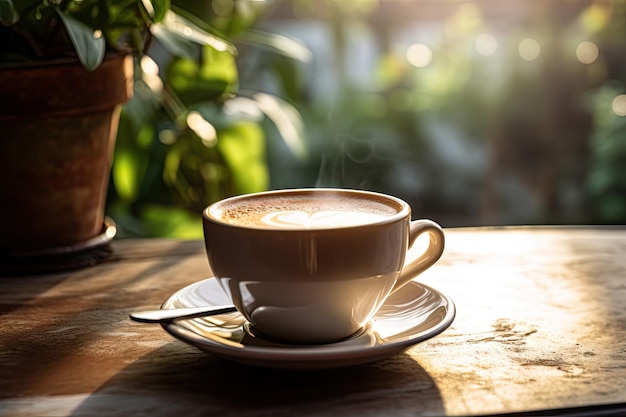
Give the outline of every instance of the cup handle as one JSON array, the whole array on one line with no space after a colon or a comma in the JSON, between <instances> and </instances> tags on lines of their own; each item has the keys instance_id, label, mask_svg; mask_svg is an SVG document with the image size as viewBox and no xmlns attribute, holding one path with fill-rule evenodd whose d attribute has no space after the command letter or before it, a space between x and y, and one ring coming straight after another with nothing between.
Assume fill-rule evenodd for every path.
<instances>
[{"instance_id":1,"label":"cup handle","mask_svg":"<svg viewBox=\"0 0 626 417\"><path fill-rule=\"evenodd\" d=\"M437 262L443 253L445 244L445 239L443 231L440 225L430 220L421 219L410 222L409 231L409 249L419 236L425 233L429 233L429 244L425 251L418 257L405 264L391 292L392 293L396 291Z\"/></svg>"}]
</instances>

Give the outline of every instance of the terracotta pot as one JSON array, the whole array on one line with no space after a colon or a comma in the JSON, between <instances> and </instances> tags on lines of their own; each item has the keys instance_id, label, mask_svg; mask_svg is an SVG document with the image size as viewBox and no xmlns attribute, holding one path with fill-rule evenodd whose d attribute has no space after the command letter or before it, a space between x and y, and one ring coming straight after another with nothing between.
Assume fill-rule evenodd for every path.
<instances>
[{"instance_id":1,"label":"terracotta pot","mask_svg":"<svg viewBox=\"0 0 626 417\"><path fill-rule=\"evenodd\" d=\"M67 61L11 67L0 66L0 219L0 253L24 252L79 244L100 234L103 230L105 201L111 162L121 107L132 95L132 56L108 57L95 72L87 72L77 62Z\"/></svg>"}]
</instances>

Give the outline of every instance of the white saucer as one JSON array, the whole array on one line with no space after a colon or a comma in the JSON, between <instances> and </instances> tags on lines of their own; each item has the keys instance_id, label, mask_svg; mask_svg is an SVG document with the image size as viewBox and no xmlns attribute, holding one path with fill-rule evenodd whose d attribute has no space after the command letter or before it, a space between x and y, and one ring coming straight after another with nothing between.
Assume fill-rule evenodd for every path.
<instances>
[{"instance_id":1,"label":"white saucer","mask_svg":"<svg viewBox=\"0 0 626 417\"><path fill-rule=\"evenodd\" d=\"M183 320L163 324L163 328L174 337L224 359L255 366L288 369L319 369L336 368L373 362L397 354L414 345L437 335L450 326L455 316L455 306L450 298L429 286L412 281L390 297L365 329L347 340L325 345L287 345L261 338L238 312L209 317ZM190 285L176 292L163 303L162 309L231 304L231 300L214 277Z\"/></svg>"}]
</instances>

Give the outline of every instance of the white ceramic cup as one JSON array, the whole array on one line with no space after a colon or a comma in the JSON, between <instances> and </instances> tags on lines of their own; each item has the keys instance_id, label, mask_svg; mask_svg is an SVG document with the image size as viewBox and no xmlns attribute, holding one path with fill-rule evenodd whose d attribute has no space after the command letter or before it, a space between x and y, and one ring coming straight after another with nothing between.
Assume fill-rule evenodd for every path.
<instances>
[{"instance_id":1,"label":"white ceramic cup","mask_svg":"<svg viewBox=\"0 0 626 417\"><path fill-rule=\"evenodd\" d=\"M411 209L407 203L395 197L367 191L340 189L289 189L237 196L214 203L203 211L204 236L207 255L212 272L231 297L235 306L251 324L253 331L275 340L299 344L323 344L345 339L362 329L383 304L385 299L435 263L444 251L444 234L441 227L433 221L423 219L411 221ZM429 235L429 245L422 254L405 263L406 253L417 237L425 233Z\"/></svg>"}]
</instances>

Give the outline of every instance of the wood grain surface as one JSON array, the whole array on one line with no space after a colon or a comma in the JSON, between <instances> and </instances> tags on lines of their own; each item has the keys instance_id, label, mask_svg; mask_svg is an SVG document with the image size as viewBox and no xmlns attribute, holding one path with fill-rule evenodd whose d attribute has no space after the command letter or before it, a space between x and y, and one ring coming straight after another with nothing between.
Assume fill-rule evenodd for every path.
<instances>
[{"instance_id":1,"label":"wood grain surface","mask_svg":"<svg viewBox=\"0 0 626 417\"><path fill-rule=\"evenodd\" d=\"M448 294L457 306L457 318L444 333L383 361L357 367L322 371L279 371L229 363L172 338L159 326L132 322L127 317L132 310L157 307L174 291L211 275L201 241L121 240L114 242L115 257L108 262L78 271L41 276L0 278L0 416L8 416L302 416L360 416L483 415L506 413L593 415L622 415L626 408L626 229L594 228L505 228L501 229L446 229L447 247L441 260L418 279Z\"/></svg>"}]
</instances>

